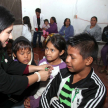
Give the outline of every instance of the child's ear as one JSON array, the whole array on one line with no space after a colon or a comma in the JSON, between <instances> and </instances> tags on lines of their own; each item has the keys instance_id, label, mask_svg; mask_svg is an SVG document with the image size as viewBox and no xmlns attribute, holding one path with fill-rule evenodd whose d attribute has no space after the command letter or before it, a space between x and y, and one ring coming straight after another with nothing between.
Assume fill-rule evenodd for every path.
<instances>
[{"instance_id":1,"label":"child's ear","mask_svg":"<svg viewBox=\"0 0 108 108\"><path fill-rule=\"evenodd\" d=\"M93 58L91 57L87 57L86 60L86 65L88 66L92 64L93 62Z\"/></svg>"},{"instance_id":2,"label":"child's ear","mask_svg":"<svg viewBox=\"0 0 108 108\"><path fill-rule=\"evenodd\" d=\"M13 52L13 55L16 59L16 56Z\"/></svg>"},{"instance_id":3,"label":"child's ear","mask_svg":"<svg viewBox=\"0 0 108 108\"><path fill-rule=\"evenodd\" d=\"M59 55L60 55L60 56L64 54L64 50L62 50Z\"/></svg>"}]
</instances>

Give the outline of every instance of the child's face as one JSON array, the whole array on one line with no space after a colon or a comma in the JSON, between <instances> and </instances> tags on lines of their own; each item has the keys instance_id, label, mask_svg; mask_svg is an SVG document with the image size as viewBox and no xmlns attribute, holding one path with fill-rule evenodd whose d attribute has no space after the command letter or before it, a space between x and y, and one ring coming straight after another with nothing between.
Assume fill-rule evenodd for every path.
<instances>
[{"instance_id":1,"label":"child's face","mask_svg":"<svg viewBox=\"0 0 108 108\"><path fill-rule=\"evenodd\" d=\"M49 41L46 46L45 53L46 58L49 62L59 59L60 54L59 50L55 48L53 44Z\"/></svg>"},{"instance_id":2,"label":"child's face","mask_svg":"<svg viewBox=\"0 0 108 108\"><path fill-rule=\"evenodd\" d=\"M48 25L48 23L49 22L45 21L45 25Z\"/></svg>"},{"instance_id":3,"label":"child's face","mask_svg":"<svg viewBox=\"0 0 108 108\"><path fill-rule=\"evenodd\" d=\"M79 49L77 49L73 47L72 48L69 44L67 51L67 55L68 53L66 60L67 68L68 68L70 72L80 72L84 70L86 66L86 59L82 59L84 58L80 55Z\"/></svg>"},{"instance_id":4,"label":"child's face","mask_svg":"<svg viewBox=\"0 0 108 108\"><path fill-rule=\"evenodd\" d=\"M31 58L31 50L28 49L30 48L25 48L27 49L22 49L24 50L20 49L18 50L16 54L16 56L19 62L23 63L24 64L28 64L30 62Z\"/></svg>"}]
</instances>

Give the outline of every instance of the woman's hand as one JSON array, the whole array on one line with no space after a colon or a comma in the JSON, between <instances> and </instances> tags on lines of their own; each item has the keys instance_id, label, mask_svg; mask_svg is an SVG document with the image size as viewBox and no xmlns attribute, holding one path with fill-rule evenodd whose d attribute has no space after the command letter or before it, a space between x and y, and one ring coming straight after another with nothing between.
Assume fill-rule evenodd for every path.
<instances>
[{"instance_id":1,"label":"woman's hand","mask_svg":"<svg viewBox=\"0 0 108 108\"><path fill-rule=\"evenodd\" d=\"M46 69L47 67L49 71L52 71L53 69L54 68L50 65L46 64L42 65L41 64L38 68L38 70L43 71L47 70Z\"/></svg>"},{"instance_id":2,"label":"woman's hand","mask_svg":"<svg viewBox=\"0 0 108 108\"><path fill-rule=\"evenodd\" d=\"M41 81L45 81L50 77L51 71L49 69L46 71L38 71L39 75L40 73Z\"/></svg>"},{"instance_id":3,"label":"woman's hand","mask_svg":"<svg viewBox=\"0 0 108 108\"><path fill-rule=\"evenodd\" d=\"M36 82L42 81L46 81L49 77L51 73L50 69L46 70L48 71L39 71L31 75L27 76L28 80L28 84L31 85Z\"/></svg>"},{"instance_id":4,"label":"woman's hand","mask_svg":"<svg viewBox=\"0 0 108 108\"><path fill-rule=\"evenodd\" d=\"M47 64L39 66L29 65L29 73L35 72L38 71L45 71L45 70L47 67L50 71L54 68L50 65Z\"/></svg>"},{"instance_id":5,"label":"woman's hand","mask_svg":"<svg viewBox=\"0 0 108 108\"><path fill-rule=\"evenodd\" d=\"M25 99L24 103L24 107L27 108L31 108L30 105L30 98L28 97L29 98Z\"/></svg>"}]
</instances>

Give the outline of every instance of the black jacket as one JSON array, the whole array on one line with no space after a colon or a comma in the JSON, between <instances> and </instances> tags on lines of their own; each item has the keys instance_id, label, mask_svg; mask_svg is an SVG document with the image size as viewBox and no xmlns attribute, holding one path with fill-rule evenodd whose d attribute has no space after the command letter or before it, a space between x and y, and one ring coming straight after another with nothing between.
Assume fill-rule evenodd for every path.
<instances>
[{"instance_id":1,"label":"black jacket","mask_svg":"<svg viewBox=\"0 0 108 108\"><path fill-rule=\"evenodd\" d=\"M108 26L104 27L102 35L102 41L108 42Z\"/></svg>"},{"instance_id":2,"label":"black jacket","mask_svg":"<svg viewBox=\"0 0 108 108\"><path fill-rule=\"evenodd\" d=\"M74 84L73 85L71 81L71 83L73 87L71 98L72 99L74 98L76 90L77 90L78 88L79 92L76 96L73 102L71 100L71 107L68 106L68 101L64 98L64 102L65 100L67 103L67 104L61 103L59 99L60 94L62 89L69 77L72 79L73 79L74 73L70 73L66 68L62 69L61 70L53 80L52 78L52 81L47 85L46 89L43 93L40 100L40 104L39 108L102 108L104 100L105 100L106 94L106 89L104 85L101 81L99 77L94 73L93 68L86 78ZM56 99L52 98L55 97ZM50 101L53 100L52 102ZM58 100L57 98L58 96Z\"/></svg>"},{"instance_id":3,"label":"black jacket","mask_svg":"<svg viewBox=\"0 0 108 108\"><path fill-rule=\"evenodd\" d=\"M0 57L0 96L1 96L0 100L0 104L4 102L8 97L7 93L8 94L20 95L27 87L28 83L28 78L26 76L22 76L25 69L27 65L16 62L15 62L11 59L9 57L5 51L4 54L3 54L1 59Z\"/></svg>"}]
</instances>

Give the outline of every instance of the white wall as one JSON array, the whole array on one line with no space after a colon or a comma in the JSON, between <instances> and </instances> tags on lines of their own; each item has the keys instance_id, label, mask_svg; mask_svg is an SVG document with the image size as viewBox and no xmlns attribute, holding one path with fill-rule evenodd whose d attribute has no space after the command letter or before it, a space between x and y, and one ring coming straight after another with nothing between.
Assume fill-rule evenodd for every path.
<instances>
[{"instance_id":1,"label":"white wall","mask_svg":"<svg viewBox=\"0 0 108 108\"><path fill-rule=\"evenodd\" d=\"M35 9L38 8L42 8L40 6L41 0L22 0L22 17L27 16L31 17L30 18L30 19L32 26L32 30L33 28L33 15L35 15Z\"/></svg>"},{"instance_id":2,"label":"white wall","mask_svg":"<svg viewBox=\"0 0 108 108\"><path fill-rule=\"evenodd\" d=\"M32 25L32 30L33 28L33 16L35 13L35 9L37 8L41 8L42 12L43 15L44 13L44 18L50 19L50 17L55 16L57 20L58 28L59 30L62 27L64 20L67 17L71 19L71 24L74 26L75 34L82 32L89 23L90 25L90 23L79 19L75 19L74 16L76 13L78 17L86 20L90 20L91 17L95 15L96 16L98 17L98 22L101 23L108 23L108 0L22 0L22 16L26 16L26 15L30 17ZM102 28L108 24L99 24Z\"/></svg>"}]
</instances>

